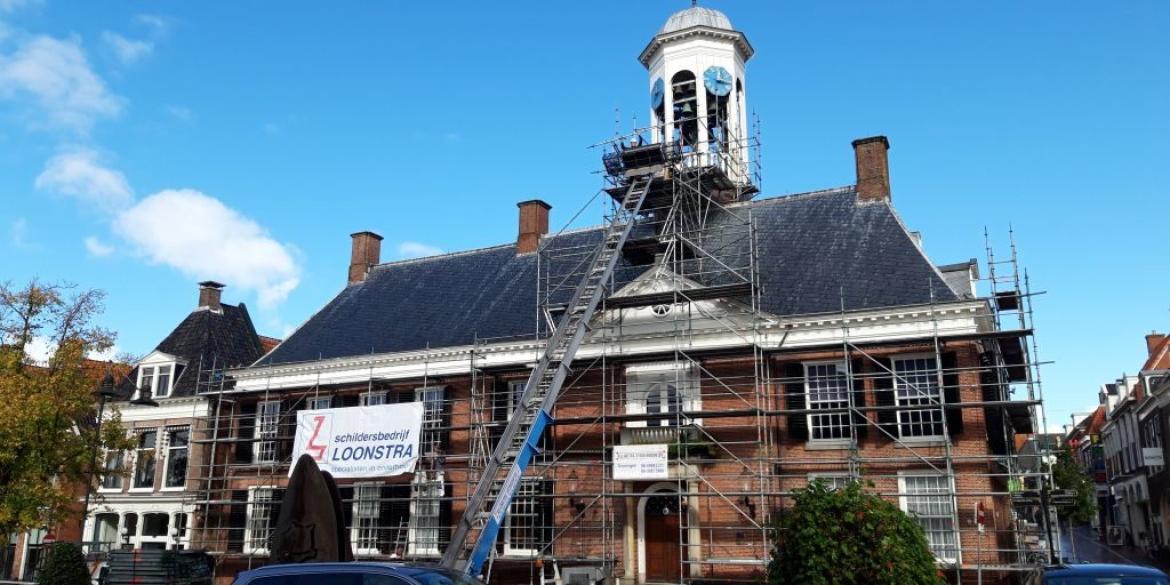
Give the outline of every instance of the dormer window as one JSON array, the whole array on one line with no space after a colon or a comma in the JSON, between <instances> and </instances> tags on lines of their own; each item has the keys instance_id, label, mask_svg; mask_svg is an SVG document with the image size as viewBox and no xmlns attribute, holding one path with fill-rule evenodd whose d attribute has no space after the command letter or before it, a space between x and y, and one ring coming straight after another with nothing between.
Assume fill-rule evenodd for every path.
<instances>
[{"instance_id":1,"label":"dormer window","mask_svg":"<svg viewBox=\"0 0 1170 585\"><path fill-rule=\"evenodd\" d=\"M169 396L172 390L173 376L176 365L172 364L163 364L144 366L139 367L139 378L137 386L140 389L146 387L151 388L153 398L164 398Z\"/></svg>"}]
</instances>

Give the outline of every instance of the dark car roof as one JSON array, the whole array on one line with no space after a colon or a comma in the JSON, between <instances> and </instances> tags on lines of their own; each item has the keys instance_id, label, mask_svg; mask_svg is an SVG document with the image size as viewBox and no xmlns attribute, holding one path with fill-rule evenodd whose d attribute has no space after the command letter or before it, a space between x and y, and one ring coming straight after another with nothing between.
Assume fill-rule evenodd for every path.
<instances>
[{"instance_id":1,"label":"dark car roof","mask_svg":"<svg viewBox=\"0 0 1170 585\"><path fill-rule=\"evenodd\" d=\"M436 565L422 564L359 561L349 562L286 564L269 565L240 573L234 583L247 583L254 579L270 576L328 572L333 571L350 574L357 573L370 573L403 577L426 583L432 582L429 578L440 574L456 583L480 583L473 579Z\"/></svg>"},{"instance_id":2,"label":"dark car roof","mask_svg":"<svg viewBox=\"0 0 1170 585\"><path fill-rule=\"evenodd\" d=\"M1049 567L1045 571L1045 576L1132 576L1155 577L1166 577L1165 573L1155 568L1135 565L1105 564L1085 564L1081 565L1065 565Z\"/></svg>"}]
</instances>

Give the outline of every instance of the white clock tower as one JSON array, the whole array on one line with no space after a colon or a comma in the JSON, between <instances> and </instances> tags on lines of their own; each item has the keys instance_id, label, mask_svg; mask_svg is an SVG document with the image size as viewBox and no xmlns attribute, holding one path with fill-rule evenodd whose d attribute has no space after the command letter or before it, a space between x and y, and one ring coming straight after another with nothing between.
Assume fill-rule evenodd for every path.
<instances>
[{"instance_id":1,"label":"white clock tower","mask_svg":"<svg viewBox=\"0 0 1170 585\"><path fill-rule=\"evenodd\" d=\"M735 183L750 183L745 75L746 63L755 52L743 33L735 30L727 16L716 10L692 4L691 7L673 14L641 53L639 60L649 70L649 90L655 142L669 142L685 153L694 153L695 164L720 166Z\"/></svg>"}]
</instances>

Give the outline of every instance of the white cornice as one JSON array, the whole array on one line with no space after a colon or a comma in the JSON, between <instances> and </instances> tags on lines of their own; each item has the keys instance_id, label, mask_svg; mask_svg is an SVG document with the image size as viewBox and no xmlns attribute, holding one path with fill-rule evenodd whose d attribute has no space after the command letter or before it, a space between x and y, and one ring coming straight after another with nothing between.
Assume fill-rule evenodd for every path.
<instances>
[{"instance_id":1,"label":"white cornice","mask_svg":"<svg viewBox=\"0 0 1170 585\"><path fill-rule=\"evenodd\" d=\"M578 353L577 358L583 360L605 355L637 356L654 354L672 350L703 351L751 347L755 345L766 350L797 350L839 344L846 340L859 344L894 343L926 338L936 333L941 337L992 331L985 302L976 300L938 304L781 318L760 319L751 327L732 332L717 322L704 329L693 329L683 337L672 331L614 335L605 329L598 329ZM231 371L238 392L365 382L372 379L390 380L468 374L473 368L524 367L536 361L545 341L532 339L502 343L459 346L417 351L364 355L270 366L255 366Z\"/></svg>"},{"instance_id":2,"label":"white cornice","mask_svg":"<svg viewBox=\"0 0 1170 585\"><path fill-rule=\"evenodd\" d=\"M749 60L754 54L754 49L742 32L699 25L668 33L657 34L648 44L639 55L639 61L647 68L653 56L660 48L666 44L700 36L733 42L742 55L743 62Z\"/></svg>"}]
</instances>

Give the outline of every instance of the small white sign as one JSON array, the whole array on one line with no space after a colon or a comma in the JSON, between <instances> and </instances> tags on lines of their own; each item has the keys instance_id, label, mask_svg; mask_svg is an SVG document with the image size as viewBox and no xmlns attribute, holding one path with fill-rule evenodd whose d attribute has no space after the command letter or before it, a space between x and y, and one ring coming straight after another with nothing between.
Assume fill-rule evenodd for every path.
<instances>
[{"instance_id":1,"label":"small white sign","mask_svg":"<svg viewBox=\"0 0 1170 585\"><path fill-rule=\"evenodd\" d=\"M1164 458L1163 449L1159 447L1153 448L1143 448L1142 451L1145 466L1164 466Z\"/></svg>"},{"instance_id":2,"label":"small white sign","mask_svg":"<svg viewBox=\"0 0 1170 585\"><path fill-rule=\"evenodd\" d=\"M424 407L422 402L386 405L303 411L298 413L296 434L293 452L293 462L304 452L313 457L322 471L328 471L336 478L384 477L413 472L418 459L419 443Z\"/></svg>"},{"instance_id":3,"label":"small white sign","mask_svg":"<svg viewBox=\"0 0 1170 585\"><path fill-rule=\"evenodd\" d=\"M653 444L651 445L614 446L613 479L620 480L669 479L668 454L668 444Z\"/></svg>"}]
</instances>

